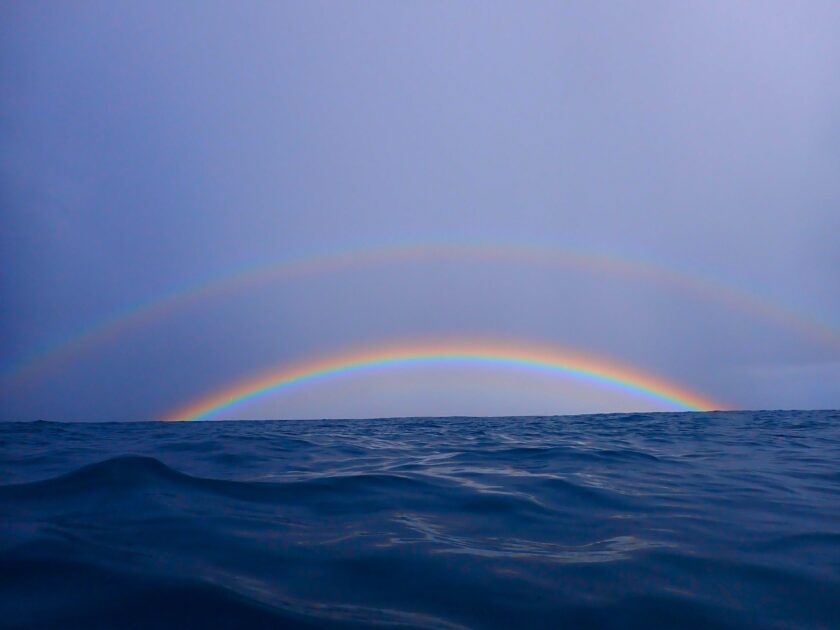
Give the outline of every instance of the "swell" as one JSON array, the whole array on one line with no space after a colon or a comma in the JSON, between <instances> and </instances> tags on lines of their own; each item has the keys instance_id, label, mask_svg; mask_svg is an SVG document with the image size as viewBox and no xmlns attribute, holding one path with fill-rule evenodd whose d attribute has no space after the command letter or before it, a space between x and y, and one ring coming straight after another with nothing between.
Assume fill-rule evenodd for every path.
<instances>
[{"instance_id":1,"label":"swell","mask_svg":"<svg viewBox=\"0 0 840 630\"><path fill-rule=\"evenodd\" d=\"M389 510L396 506L451 511L499 512L511 516L546 511L543 505L515 492L476 492L474 487L423 474L410 476L383 472L362 472L343 474L328 474L306 479L277 482L255 481L238 481L199 477L177 471L155 458L143 456L122 456L85 466L75 471L55 478L30 483L0 486L0 502L23 504L36 504L42 509L52 504L74 504L84 498L120 496L126 498L176 494L189 496L210 495L236 501L274 505L306 504L326 511ZM592 500L598 496L596 492L562 481L561 491L578 503L585 498Z\"/></svg>"},{"instance_id":2,"label":"swell","mask_svg":"<svg viewBox=\"0 0 840 630\"><path fill-rule=\"evenodd\" d=\"M0 498L6 497L20 500L35 499L40 500L54 498L71 499L80 494L110 490L127 491L170 487L179 487L185 490L209 492L229 497L255 501L274 501L286 498L327 493L340 493L368 491L406 491L420 483L407 477L390 474L374 474L338 475L302 481L292 481L281 483L236 481L198 477L177 471L156 458L144 456L122 456L89 465L59 477L31 483L4 486L0 487Z\"/></svg>"},{"instance_id":3,"label":"swell","mask_svg":"<svg viewBox=\"0 0 840 630\"><path fill-rule=\"evenodd\" d=\"M566 418L422 419L372 421L106 425L0 425L0 541L0 624L4 627L371 627L695 627L840 627L839 496L840 426L836 412L743 412L719 414L636 414Z\"/></svg>"}]
</instances>

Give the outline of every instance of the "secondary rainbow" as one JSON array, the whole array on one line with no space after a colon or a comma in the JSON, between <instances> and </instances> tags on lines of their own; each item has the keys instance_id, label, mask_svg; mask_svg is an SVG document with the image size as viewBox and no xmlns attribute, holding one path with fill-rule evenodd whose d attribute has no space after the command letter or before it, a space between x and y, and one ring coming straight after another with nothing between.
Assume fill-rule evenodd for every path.
<instances>
[{"instance_id":1,"label":"secondary rainbow","mask_svg":"<svg viewBox=\"0 0 840 630\"><path fill-rule=\"evenodd\" d=\"M301 362L272 369L201 397L166 414L163 419L171 421L192 421L205 419L238 409L249 403L302 385L343 375L402 367L450 365L483 366L540 372L577 380L628 393L640 399L676 410L705 411L726 408L721 403L676 384L616 361L564 349L530 346L519 343L493 342L451 342L434 344L404 343L347 353L311 361Z\"/></svg>"},{"instance_id":2,"label":"secondary rainbow","mask_svg":"<svg viewBox=\"0 0 840 630\"><path fill-rule=\"evenodd\" d=\"M677 270L672 264L653 263L609 252L580 249L557 244L476 242L407 243L396 245L367 245L287 257L282 260L232 267L189 283L178 286L117 311L56 341L15 360L0 369L0 378L7 386L20 385L25 381L42 375L68 358L195 303L223 296L268 282L368 265L414 261L496 261L572 268L590 273L628 276L685 291L757 316L799 333L821 344L840 349L840 332L830 325L802 315L746 288L688 271Z\"/></svg>"}]
</instances>

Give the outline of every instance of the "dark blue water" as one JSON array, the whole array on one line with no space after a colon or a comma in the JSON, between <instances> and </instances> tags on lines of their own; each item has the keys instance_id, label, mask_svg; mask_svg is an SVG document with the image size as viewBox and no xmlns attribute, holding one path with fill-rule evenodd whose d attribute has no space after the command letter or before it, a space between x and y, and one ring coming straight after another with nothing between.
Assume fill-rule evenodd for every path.
<instances>
[{"instance_id":1,"label":"dark blue water","mask_svg":"<svg viewBox=\"0 0 840 630\"><path fill-rule=\"evenodd\" d=\"M840 412L740 412L707 414L648 414L539 418L197 423L187 424L0 424L0 624L4 627L365 627L375 625L437 628L556 627L840 628Z\"/></svg>"}]
</instances>

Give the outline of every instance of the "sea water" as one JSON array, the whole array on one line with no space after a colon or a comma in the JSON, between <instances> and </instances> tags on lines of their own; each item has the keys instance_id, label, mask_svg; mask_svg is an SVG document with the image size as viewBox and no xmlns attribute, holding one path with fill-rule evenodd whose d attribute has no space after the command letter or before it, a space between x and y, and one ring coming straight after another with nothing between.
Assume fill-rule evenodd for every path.
<instances>
[{"instance_id":1,"label":"sea water","mask_svg":"<svg viewBox=\"0 0 840 630\"><path fill-rule=\"evenodd\" d=\"M0 423L0 627L360 627L481 628L524 627L840 628L840 411L623 414L567 417L425 418L382 420L167 423Z\"/></svg>"}]
</instances>

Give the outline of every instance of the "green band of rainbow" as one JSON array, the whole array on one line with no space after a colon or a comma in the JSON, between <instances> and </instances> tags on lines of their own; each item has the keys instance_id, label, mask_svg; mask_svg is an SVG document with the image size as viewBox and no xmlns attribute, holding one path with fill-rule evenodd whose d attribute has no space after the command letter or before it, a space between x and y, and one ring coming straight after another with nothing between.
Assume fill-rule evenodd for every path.
<instances>
[{"instance_id":1,"label":"green band of rainbow","mask_svg":"<svg viewBox=\"0 0 840 630\"><path fill-rule=\"evenodd\" d=\"M265 372L195 400L165 415L165 420L178 421L201 420L242 407L248 403L297 386L332 377L371 370L413 366L464 365L479 365L511 369L525 369L593 383L677 410L704 411L725 408L721 403L639 370L608 360L565 350L491 342L480 343L402 344L350 353L310 362L303 362Z\"/></svg>"},{"instance_id":2,"label":"green band of rainbow","mask_svg":"<svg viewBox=\"0 0 840 630\"><path fill-rule=\"evenodd\" d=\"M355 266L414 261L494 261L506 263L556 266L596 273L633 277L682 290L760 317L801 334L817 342L840 350L840 332L834 327L786 308L749 289L710 277L677 269L672 263L655 263L602 251L577 249L557 244L472 242L447 243L407 243L395 245L366 245L289 257L278 261L230 268L159 294L115 312L0 368L0 387L18 385L26 379L40 376L70 356L106 342L193 303L223 296L259 284L306 275L351 268Z\"/></svg>"}]
</instances>

